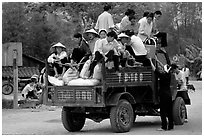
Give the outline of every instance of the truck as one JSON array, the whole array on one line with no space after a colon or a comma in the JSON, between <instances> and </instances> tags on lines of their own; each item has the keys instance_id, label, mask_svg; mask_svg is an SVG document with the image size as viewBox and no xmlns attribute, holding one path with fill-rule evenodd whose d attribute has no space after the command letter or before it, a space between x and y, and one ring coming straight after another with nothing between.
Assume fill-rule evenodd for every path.
<instances>
[{"instance_id":1,"label":"truck","mask_svg":"<svg viewBox=\"0 0 204 137\"><path fill-rule=\"evenodd\" d=\"M67 131L71 132L75 132L80 131L83 127L87 118L92 120L96 122L100 122L105 119L110 119L111 127L113 131L118 133L129 132L133 124L136 120L136 116L160 116L159 110L160 106L159 105L160 101L159 96L159 81L160 79L152 69L151 66L144 66L128 67L120 68L119 72L116 73L105 68L105 64L103 61L102 66L102 78L99 84L92 86L80 85L82 86L54 86L49 84L47 80L46 81L44 90L43 95L43 102L45 105L60 106L62 107L61 116L61 120L64 127ZM175 125L183 125L187 112L186 106L191 104L189 96L187 91L179 91L177 88L177 82L174 75L172 73L171 82L171 89L173 105L173 119ZM163 53L165 52L157 51L156 56L163 64L167 64L168 60L169 60L167 56ZM46 78L48 80L48 75L46 72ZM156 67L159 67L155 60ZM49 69L48 67L45 69Z\"/></svg>"}]
</instances>

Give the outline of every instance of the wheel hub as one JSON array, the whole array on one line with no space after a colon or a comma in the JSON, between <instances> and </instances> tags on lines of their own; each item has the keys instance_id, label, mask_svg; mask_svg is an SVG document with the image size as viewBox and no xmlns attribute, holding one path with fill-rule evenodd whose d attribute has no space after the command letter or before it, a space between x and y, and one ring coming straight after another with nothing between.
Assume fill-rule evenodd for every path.
<instances>
[{"instance_id":1,"label":"wheel hub","mask_svg":"<svg viewBox=\"0 0 204 137\"><path fill-rule=\"evenodd\" d=\"M128 124L130 120L130 115L129 117L128 110L126 108L122 108L122 110L120 114L120 121L121 121L123 125L127 125Z\"/></svg>"}]
</instances>

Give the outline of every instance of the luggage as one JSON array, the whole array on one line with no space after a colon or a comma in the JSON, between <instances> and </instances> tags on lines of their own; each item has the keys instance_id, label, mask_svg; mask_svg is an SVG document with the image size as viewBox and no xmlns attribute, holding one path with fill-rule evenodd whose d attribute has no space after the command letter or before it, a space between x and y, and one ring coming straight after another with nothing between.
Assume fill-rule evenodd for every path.
<instances>
[{"instance_id":1,"label":"luggage","mask_svg":"<svg viewBox=\"0 0 204 137\"><path fill-rule=\"evenodd\" d=\"M83 78L88 78L90 74L89 70L91 62L90 58L89 60L87 60L83 66L83 67L80 73L80 77Z\"/></svg>"},{"instance_id":2,"label":"luggage","mask_svg":"<svg viewBox=\"0 0 204 137\"><path fill-rule=\"evenodd\" d=\"M99 84L101 82L99 80L95 79L89 79L77 78L79 79L74 79L69 82L68 85L73 86L94 86Z\"/></svg>"},{"instance_id":3,"label":"luggage","mask_svg":"<svg viewBox=\"0 0 204 137\"><path fill-rule=\"evenodd\" d=\"M64 83L67 85L71 80L76 79L79 77L79 74L77 69L75 68L69 68L64 74L62 80L63 78Z\"/></svg>"},{"instance_id":4,"label":"luggage","mask_svg":"<svg viewBox=\"0 0 204 137\"><path fill-rule=\"evenodd\" d=\"M102 78L102 70L101 72L102 68L102 64L100 63L98 63L94 68L93 79L96 79L101 80Z\"/></svg>"},{"instance_id":5,"label":"luggage","mask_svg":"<svg viewBox=\"0 0 204 137\"><path fill-rule=\"evenodd\" d=\"M54 86L63 86L64 85L64 81L63 80L59 80L58 78L51 76L48 75L48 81Z\"/></svg>"}]
</instances>

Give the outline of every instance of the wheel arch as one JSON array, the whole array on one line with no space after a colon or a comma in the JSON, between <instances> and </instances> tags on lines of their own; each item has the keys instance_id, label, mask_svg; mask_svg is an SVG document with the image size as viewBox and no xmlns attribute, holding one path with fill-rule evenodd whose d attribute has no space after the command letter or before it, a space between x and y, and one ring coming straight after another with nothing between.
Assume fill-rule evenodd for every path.
<instances>
[{"instance_id":1,"label":"wheel arch","mask_svg":"<svg viewBox=\"0 0 204 137\"><path fill-rule=\"evenodd\" d=\"M136 104L136 102L134 98L131 94L127 92L122 92L124 93L115 93L111 95L107 98L106 103L108 106L116 106L118 103L120 99L125 99L131 103L129 104Z\"/></svg>"}]
</instances>

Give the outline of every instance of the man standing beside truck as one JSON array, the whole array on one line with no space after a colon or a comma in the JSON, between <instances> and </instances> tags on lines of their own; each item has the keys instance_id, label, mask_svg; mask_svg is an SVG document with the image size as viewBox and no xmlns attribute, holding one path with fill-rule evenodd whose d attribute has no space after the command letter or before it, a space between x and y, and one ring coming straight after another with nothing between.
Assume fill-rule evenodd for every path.
<instances>
[{"instance_id":1,"label":"man standing beside truck","mask_svg":"<svg viewBox=\"0 0 204 137\"><path fill-rule=\"evenodd\" d=\"M165 68L161 65L163 64L158 64L158 68L156 68L152 61L151 57L150 60L149 58L152 68L158 76L160 80L159 79L160 84L159 82L160 87L159 91L160 101L160 115L162 123L161 129L160 127L158 130L158 131L162 131L171 130L174 128L173 118L172 109L172 96L170 88L171 76L171 68L166 65ZM165 118L168 118L168 128L167 125L167 119Z\"/></svg>"}]
</instances>

